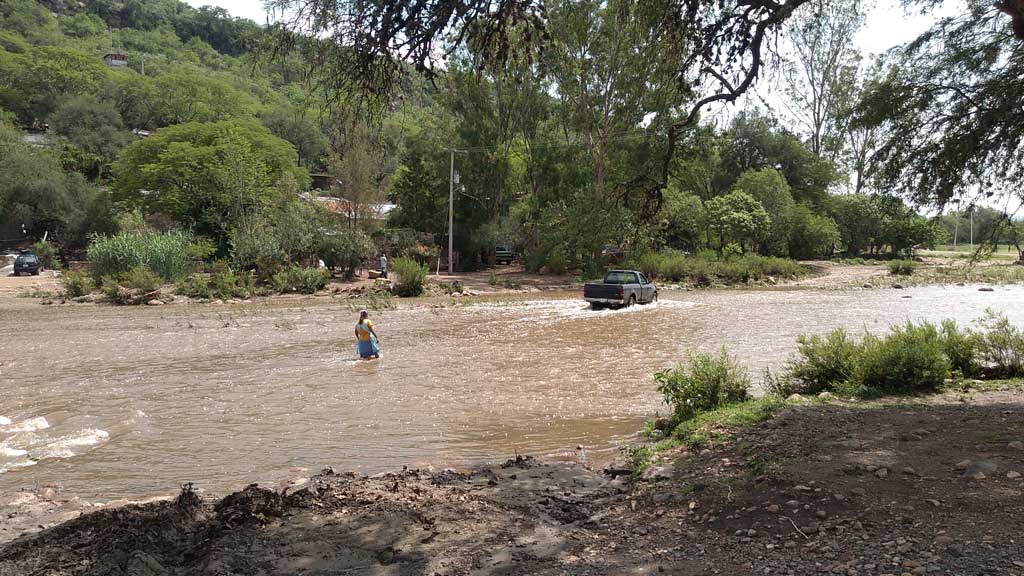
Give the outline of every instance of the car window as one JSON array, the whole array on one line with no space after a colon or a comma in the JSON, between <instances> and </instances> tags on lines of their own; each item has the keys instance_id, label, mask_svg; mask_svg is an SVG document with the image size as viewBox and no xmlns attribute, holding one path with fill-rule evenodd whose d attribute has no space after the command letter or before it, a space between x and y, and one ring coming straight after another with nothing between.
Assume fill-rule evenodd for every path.
<instances>
[{"instance_id":1,"label":"car window","mask_svg":"<svg viewBox=\"0 0 1024 576\"><path fill-rule=\"evenodd\" d=\"M605 278L604 283L609 284L630 284L636 282L636 274L631 272L615 271L608 273Z\"/></svg>"},{"instance_id":2,"label":"car window","mask_svg":"<svg viewBox=\"0 0 1024 576\"><path fill-rule=\"evenodd\" d=\"M648 284L649 282L645 275L641 273L639 275L640 280L642 284Z\"/></svg>"}]
</instances>

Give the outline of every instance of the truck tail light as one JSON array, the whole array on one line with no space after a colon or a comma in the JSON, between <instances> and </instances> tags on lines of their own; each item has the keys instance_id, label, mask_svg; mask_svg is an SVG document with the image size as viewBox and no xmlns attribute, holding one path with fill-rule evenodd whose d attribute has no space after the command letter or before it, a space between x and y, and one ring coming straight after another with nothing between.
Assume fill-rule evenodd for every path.
<instances>
[{"instance_id":1,"label":"truck tail light","mask_svg":"<svg viewBox=\"0 0 1024 576\"><path fill-rule=\"evenodd\" d=\"M618 291L618 295L620 298L624 296L624 288L623 286L619 286Z\"/></svg>"}]
</instances>

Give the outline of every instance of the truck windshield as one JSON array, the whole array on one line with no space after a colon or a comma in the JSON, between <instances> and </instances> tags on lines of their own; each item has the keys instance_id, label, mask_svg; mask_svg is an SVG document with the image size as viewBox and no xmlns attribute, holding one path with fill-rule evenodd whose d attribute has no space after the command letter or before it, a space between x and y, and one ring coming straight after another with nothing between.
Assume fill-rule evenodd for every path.
<instances>
[{"instance_id":1,"label":"truck windshield","mask_svg":"<svg viewBox=\"0 0 1024 576\"><path fill-rule=\"evenodd\" d=\"M626 284L637 283L636 276L633 272L629 272L614 271L607 274L604 280L604 284Z\"/></svg>"}]
</instances>

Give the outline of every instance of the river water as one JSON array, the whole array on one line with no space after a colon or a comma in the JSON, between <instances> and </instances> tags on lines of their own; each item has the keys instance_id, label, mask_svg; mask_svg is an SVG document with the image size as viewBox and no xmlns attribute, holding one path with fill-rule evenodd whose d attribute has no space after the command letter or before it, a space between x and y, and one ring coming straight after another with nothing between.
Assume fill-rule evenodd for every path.
<instances>
[{"instance_id":1,"label":"river water","mask_svg":"<svg viewBox=\"0 0 1024 576\"><path fill-rule=\"evenodd\" d=\"M778 368L793 349L796 336L841 327L878 332L907 319L974 321L990 306L1024 325L1024 287L1002 287L986 293L969 286L879 290L732 290L666 293L658 304L617 311L590 312L574 293L549 294L529 300L463 304L442 308L425 305L374 314L384 356L374 363L355 360L353 329L356 315L347 301L322 298L231 306L189 305L131 308L96 306L45 307L24 300L0 302L0 494L44 483L56 483L75 496L110 498L165 493L190 480L210 493L223 493L251 482L294 476L293 467L373 472L431 464L438 468L505 459L516 452L571 459L578 444L592 463L610 459L621 445L635 440L644 420L663 408L653 386L652 373L683 358L688 350L727 348L758 377L764 367Z\"/></svg>"}]
</instances>

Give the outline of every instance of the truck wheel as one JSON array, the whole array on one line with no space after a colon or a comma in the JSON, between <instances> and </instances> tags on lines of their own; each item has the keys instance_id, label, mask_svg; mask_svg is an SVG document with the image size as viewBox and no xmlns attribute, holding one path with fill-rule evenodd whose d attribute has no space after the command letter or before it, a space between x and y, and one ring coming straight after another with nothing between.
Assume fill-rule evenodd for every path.
<instances>
[{"instance_id":1,"label":"truck wheel","mask_svg":"<svg viewBox=\"0 0 1024 576\"><path fill-rule=\"evenodd\" d=\"M635 295L631 295L629 300L627 304L627 307L631 307L635 305L636 303L636 299Z\"/></svg>"},{"instance_id":2,"label":"truck wheel","mask_svg":"<svg viewBox=\"0 0 1024 576\"><path fill-rule=\"evenodd\" d=\"M659 299L658 293L655 291L652 297L651 303L655 303L658 302L658 297Z\"/></svg>"},{"instance_id":3,"label":"truck wheel","mask_svg":"<svg viewBox=\"0 0 1024 576\"><path fill-rule=\"evenodd\" d=\"M605 307L602 303L594 302L592 302L590 305L591 309L596 311L601 310Z\"/></svg>"}]
</instances>

